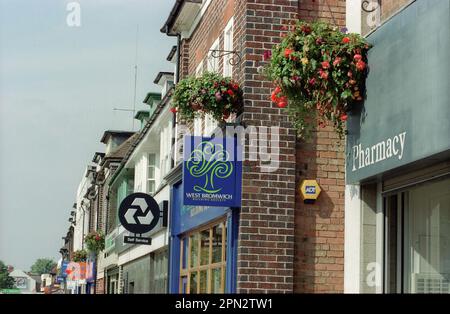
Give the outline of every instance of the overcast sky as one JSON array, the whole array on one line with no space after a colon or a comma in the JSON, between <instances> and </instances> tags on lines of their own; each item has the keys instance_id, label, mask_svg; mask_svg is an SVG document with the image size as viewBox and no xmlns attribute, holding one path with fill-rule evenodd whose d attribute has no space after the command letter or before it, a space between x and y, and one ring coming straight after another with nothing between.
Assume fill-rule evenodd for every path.
<instances>
[{"instance_id":1,"label":"overcast sky","mask_svg":"<svg viewBox=\"0 0 450 314\"><path fill-rule=\"evenodd\" d=\"M136 29L139 24L138 54L137 109L143 109L142 101L148 91L159 91L153 81L159 71L172 71L173 67L166 59L171 47L176 43L175 39L159 32L175 0L79 0L81 11L81 27L68 27L66 20L67 16L66 5L75 1L57 0L0 0L0 260L26 271L38 257L50 257L56 260L61 256L58 252L69 225L68 220L71 207L75 200L76 190L86 165L90 163L95 151L103 151L100 139L105 129L117 129L130 130L132 126L131 112L113 111L113 108L133 108Z\"/></svg>"}]
</instances>

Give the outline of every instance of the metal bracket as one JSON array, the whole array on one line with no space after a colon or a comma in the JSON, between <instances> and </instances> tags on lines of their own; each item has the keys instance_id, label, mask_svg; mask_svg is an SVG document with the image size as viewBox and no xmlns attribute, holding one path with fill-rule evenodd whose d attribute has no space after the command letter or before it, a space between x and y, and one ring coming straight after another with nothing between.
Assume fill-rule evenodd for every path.
<instances>
[{"instance_id":1,"label":"metal bracket","mask_svg":"<svg viewBox=\"0 0 450 314\"><path fill-rule=\"evenodd\" d=\"M377 1L378 6L370 10L368 7L374 0L363 0L361 4L361 9L365 12L370 13L376 11L380 6L380 1L377 0L376 3Z\"/></svg>"},{"instance_id":2,"label":"metal bracket","mask_svg":"<svg viewBox=\"0 0 450 314\"><path fill-rule=\"evenodd\" d=\"M214 50L210 50L211 54L211 57L216 58L220 58L227 55L232 55L232 56L228 61L229 64L233 66L234 66L240 63L241 62L241 58L240 53L234 50L233 51L214 49Z\"/></svg>"}]
</instances>

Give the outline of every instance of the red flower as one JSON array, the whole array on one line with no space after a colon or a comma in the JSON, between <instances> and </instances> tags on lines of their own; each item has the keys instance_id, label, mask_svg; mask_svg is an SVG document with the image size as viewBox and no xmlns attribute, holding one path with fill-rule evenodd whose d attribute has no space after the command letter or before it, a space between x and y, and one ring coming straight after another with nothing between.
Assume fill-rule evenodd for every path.
<instances>
[{"instance_id":1,"label":"red flower","mask_svg":"<svg viewBox=\"0 0 450 314\"><path fill-rule=\"evenodd\" d=\"M173 107L169 109L171 110L170 111L174 114L177 112L177 108Z\"/></svg>"},{"instance_id":2,"label":"red flower","mask_svg":"<svg viewBox=\"0 0 450 314\"><path fill-rule=\"evenodd\" d=\"M348 117L346 114L342 114L340 117L341 122L342 121L346 121Z\"/></svg>"},{"instance_id":3,"label":"red flower","mask_svg":"<svg viewBox=\"0 0 450 314\"><path fill-rule=\"evenodd\" d=\"M287 106L287 102L285 101L279 101L277 104L278 107L281 108L285 108Z\"/></svg>"},{"instance_id":4,"label":"red flower","mask_svg":"<svg viewBox=\"0 0 450 314\"><path fill-rule=\"evenodd\" d=\"M214 86L216 89L219 85L218 82L214 82Z\"/></svg>"},{"instance_id":5,"label":"red flower","mask_svg":"<svg viewBox=\"0 0 450 314\"><path fill-rule=\"evenodd\" d=\"M276 102L280 99L277 97L277 95L274 90L271 95L271 98L272 102Z\"/></svg>"},{"instance_id":6,"label":"red flower","mask_svg":"<svg viewBox=\"0 0 450 314\"><path fill-rule=\"evenodd\" d=\"M100 239L100 238L97 234L95 237L96 242L97 241L101 240Z\"/></svg>"},{"instance_id":7,"label":"red flower","mask_svg":"<svg viewBox=\"0 0 450 314\"><path fill-rule=\"evenodd\" d=\"M263 56L263 60L265 61L271 58L272 53L271 50L266 50L265 52L264 50Z\"/></svg>"},{"instance_id":8,"label":"red flower","mask_svg":"<svg viewBox=\"0 0 450 314\"><path fill-rule=\"evenodd\" d=\"M306 34L312 33L310 32L312 31L310 26L304 25L301 27L301 31Z\"/></svg>"},{"instance_id":9,"label":"red flower","mask_svg":"<svg viewBox=\"0 0 450 314\"><path fill-rule=\"evenodd\" d=\"M342 58L340 57L336 57L334 61L333 62L333 66L337 66L338 65L342 62Z\"/></svg>"},{"instance_id":10,"label":"red flower","mask_svg":"<svg viewBox=\"0 0 450 314\"><path fill-rule=\"evenodd\" d=\"M346 44L350 42L350 38L348 37L344 37L342 40L343 43Z\"/></svg>"},{"instance_id":11,"label":"red flower","mask_svg":"<svg viewBox=\"0 0 450 314\"><path fill-rule=\"evenodd\" d=\"M355 54L354 56L354 60L356 61L360 61L362 58L363 57L359 54Z\"/></svg>"},{"instance_id":12,"label":"red flower","mask_svg":"<svg viewBox=\"0 0 450 314\"><path fill-rule=\"evenodd\" d=\"M232 87L232 89L237 90L239 89L239 85L237 84L233 84Z\"/></svg>"},{"instance_id":13,"label":"red flower","mask_svg":"<svg viewBox=\"0 0 450 314\"><path fill-rule=\"evenodd\" d=\"M322 79L326 80L328 79L328 75L329 75L327 71L320 71L319 74Z\"/></svg>"},{"instance_id":14,"label":"red flower","mask_svg":"<svg viewBox=\"0 0 450 314\"><path fill-rule=\"evenodd\" d=\"M277 94L281 92L281 88L278 86L277 85L274 91L275 94Z\"/></svg>"},{"instance_id":15,"label":"red flower","mask_svg":"<svg viewBox=\"0 0 450 314\"><path fill-rule=\"evenodd\" d=\"M356 63L356 67L359 71L363 71L366 67L366 63L363 61L361 60Z\"/></svg>"},{"instance_id":16,"label":"red flower","mask_svg":"<svg viewBox=\"0 0 450 314\"><path fill-rule=\"evenodd\" d=\"M323 69L327 69L331 66L330 65L328 61L323 61L322 63L321 61L322 67Z\"/></svg>"},{"instance_id":17,"label":"red flower","mask_svg":"<svg viewBox=\"0 0 450 314\"><path fill-rule=\"evenodd\" d=\"M294 51L293 49L287 48L286 48L284 52L284 56L287 58L291 57L290 56Z\"/></svg>"},{"instance_id":18,"label":"red flower","mask_svg":"<svg viewBox=\"0 0 450 314\"><path fill-rule=\"evenodd\" d=\"M227 92L228 95L233 96L234 94L234 92L230 89L228 89Z\"/></svg>"},{"instance_id":19,"label":"red flower","mask_svg":"<svg viewBox=\"0 0 450 314\"><path fill-rule=\"evenodd\" d=\"M309 81L309 84L314 85L316 81L315 78L311 78Z\"/></svg>"}]
</instances>

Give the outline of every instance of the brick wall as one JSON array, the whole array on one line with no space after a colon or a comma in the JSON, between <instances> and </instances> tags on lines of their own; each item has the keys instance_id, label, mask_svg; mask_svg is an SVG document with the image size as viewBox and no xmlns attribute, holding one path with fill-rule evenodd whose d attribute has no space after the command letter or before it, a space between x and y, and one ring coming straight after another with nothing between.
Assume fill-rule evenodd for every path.
<instances>
[{"instance_id":1,"label":"brick wall","mask_svg":"<svg viewBox=\"0 0 450 314\"><path fill-rule=\"evenodd\" d=\"M246 8L235 10L245 15L239 17L240 25L236 26L245 38L242 63L245 106L242 120L248 125L257 126L278 126L280 130L280 164L278 170L270 173L262 172L259 161L245 161L243 171L243 188L239 235L238 260L238 292L243 293L265 292L288 293L293 291L294 247L295 172L295 132L287 121L287 116L269 101L272 85L257 70L261 63L264 50L269 49L274 43L279 42L282 22L295 18L297 9L297 1L257 1L250 0L243 2ZM251 143L247 141L246 151Z\"/></svg>"},{"instance_id":2,"label":"brick wall","mask_svg":"<svg viewBox=\"0 0 450 314\"><path fill-rule=\"evenodd\" d=\"M295 242L294 291L299 293L320 292L343 292L344 264L344 220L345 158L344 153L345 141L339 139L337 135L331 127L319 128L307 142L297 141L297 150L296 163L297 167L296 180L298 187L303 179L316 179L322 190L320 197L315 204L309 205L303 204L300 195L296 192L296 206L295 223L296 227ZM346 4L345 0L300 0L298 13L300 19L309 21L318 19L340 27L345 27L345 12Z\"/></svg>"}]
</instances>

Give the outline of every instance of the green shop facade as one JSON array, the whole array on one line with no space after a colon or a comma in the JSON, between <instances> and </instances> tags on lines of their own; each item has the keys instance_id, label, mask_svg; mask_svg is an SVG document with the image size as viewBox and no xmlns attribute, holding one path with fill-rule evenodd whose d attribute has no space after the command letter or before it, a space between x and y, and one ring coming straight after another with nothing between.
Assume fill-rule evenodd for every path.
<instances>
[{"instance_id":1,"label":"green shop facade","mask_svg":"<svg viewBox=\"0 0 450 314\"><path fill-rule=\"evenodd\" d=\"M450 293L450 1L418 0L413 1L367 36L373 47L369 52L369 73L366 83L366 96L363 106L354 109L349 116L346 148L345 277L345 292L380 293Z\"/></svg>"}]
</instances>

